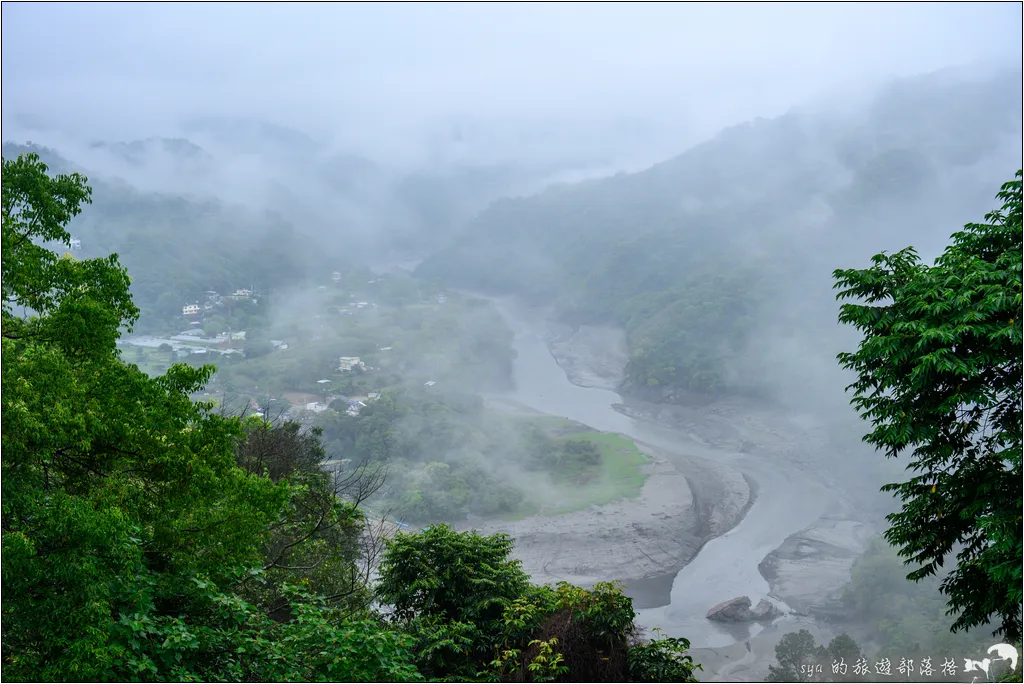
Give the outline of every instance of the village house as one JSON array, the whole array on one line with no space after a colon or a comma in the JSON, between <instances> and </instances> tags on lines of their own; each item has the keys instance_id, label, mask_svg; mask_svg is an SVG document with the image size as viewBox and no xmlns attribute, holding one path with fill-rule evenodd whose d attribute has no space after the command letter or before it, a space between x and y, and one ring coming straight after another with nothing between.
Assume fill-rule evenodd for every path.
<instances>
[{"instance_id":1,"label":"village house","mask_svg":"<svg viewBox=\"0 0 1024 684\"><path fill-rule=\"evenodd\" d=\"M182 316L191 316L198 315L200 311L200 306L197 304L187 304L182 307Z\"/></svg>"},{"instance_id":2,"label":"village house","mask_svg":"<svg viewBox=\"0 0 1024 684\"><path fill-rule=\"evenodd\" d=\"M73 237L70 237L70 249L73 251L81 251L81 240Z\"/></svg>"},{"instance_id":3,"label":"village house","mask_svg":"<svg viewBox=\"0 0 1024 684\"><path fill-rule=\"evenodd\" d=\"M362 371L366 371L366 365L357 357L339 357L339 365L338 370L341 372L349 372L357 368Z\"/></svg>"}]
</instances>

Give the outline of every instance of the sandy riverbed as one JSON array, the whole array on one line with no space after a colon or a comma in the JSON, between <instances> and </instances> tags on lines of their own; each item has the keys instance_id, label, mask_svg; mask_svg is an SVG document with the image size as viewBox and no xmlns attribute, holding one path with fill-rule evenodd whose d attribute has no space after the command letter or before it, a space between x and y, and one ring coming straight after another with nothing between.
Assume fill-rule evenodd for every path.
<instances>
[{"instance_id":1,"label":"sandy riverbed","mask_svg":"<svg viewBox=\"0 0 1024 684\"><path fill-rule=\"evenodd\" d=\"M722 681L762 680L774 658L774 646L785 633L806 627L826 642L832 635L826 621L814 619L835 609L839 595L850 578L850 567L863 551L870 536L877 531L877 513L885 497L877 495L877 477L863 472L869 461L857 462L861 454L836 455L829 420L747 400L731 398L708 403L682 406L626 401L615 407L619 412L650 424L656 424L691 437L702 448L683 447L665 455L677 469L687 469L681 462L719 462L723 471L736 475L741 472L772 485L760 494L767 499L751 513L757 519L745 522L740 535L758 539L766 517L777 521L783 533L773 547L759 551L752 545L749 553L761 555L743 562L757 564L756 571L766 582L769 596L794 611L770 627L732 645L692 649L696 660L706 665L700 679ZM623 375L614 371L616 362L625 363L625 341L622 332L587 326L572 331L561 325L549 328L549 349L572 383L592 387L617 388ZM700 606L692 601L676 607L676 616L671 615L672 607L641 611L640 621L690 632L673 635L692 638L701 626ZM690 497L712 492L705 489L716 475L709 473L698 482L691 478ZM739 521L738 515L709 536L718 537ZM785 515L784 508L804 508L803 518ZM682 585L682 592L702 592L700 583ZM711 603L733 597L723 595L706 597ZM678 583L688 573L684 571L675 579ZM693 615L679 617L680 609Z\"/></svg>"},{"instance_id":2,"label":"sandy riverbed","mask_svg":"<svg viewBox=\"0 0 1024 684\"><path fill-rule=\"evenodd\" d=\"M473 529L485 534L505 531L516 539L514 555L537 583L564 581L584 585L615 579L630 580L662 576L675 571L693 558L704 543L734 526L749 505L752 493L748 482L736 470L696 461L681 470L658 449L639 442L637 446L651 461L642 468L647 477L639 494L635 497L556 516L538 515L517 521L463 521L456 526L459 530Z\"/></svg>"},{"instance_id":3,"label":"sandy riverbed","mask_svg":"<svg viewBox=\"0 0 1024 684\"><path fill-rule=\"evenodd\" d=\"M624 400L613 391L620 385L626 356L622 331L595 326L576 328L544 324L546 311L528 310L507 299L493 299L516 333L515 391L502 400L536 411L563 416L601 430L628 434L651 457L646 484L637 497L557 517L539 516L516 522L478 522L470 526L482 532L506 531L517 539L515 554L537 583L564 580L585 585L604 580L623 579L639 610L638 624L664 627L669 635L691 638L695 660L706 664L700 679L726 681L762 680L780 635L809 625L816 632L815 610L833 606L872 527L865 522L866 493L877 487L854 456L837 454L829 420L735 397L683 406ZM703 617L714 603L746 594L755 600L767 596L803 615L788 615L767 629L722 630Z\"/></svg>"},{"instance_id":4,"label":"sandy riverbed","mask_svg":"<svg viewBox=\"0 0 1024 684\"><path fill-rule=\"evenodd\" d=\"M564 324L553 323L548 328L548 347L570 382L578 386L615 390L622 384L628 356L626 333L620 329L609 326L596 326L584 325L573 328Z\"/></svg>"}]
</instances>

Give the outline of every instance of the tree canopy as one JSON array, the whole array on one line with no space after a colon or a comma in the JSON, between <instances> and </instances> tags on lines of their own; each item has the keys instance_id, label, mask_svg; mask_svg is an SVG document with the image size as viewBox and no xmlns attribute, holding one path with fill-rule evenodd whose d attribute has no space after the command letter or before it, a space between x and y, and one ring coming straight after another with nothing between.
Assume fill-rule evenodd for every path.
<instances>
[{"instance_id":1,"label":"tree canopy","mask_svg":"<svg viewBox=\"0 0 1024 684\"><path fill-rule=\"evenodd\" d=\"M311 528L349 531L359 520L342 502L323 502L314 494L324 486L307 468L300 484L239 468L235 449L244 436L238 418L218 416L188 397L208 379L211 369L173 365L164 376L150 378L120 358L115 343L122 327L130 327L138 315L128 291L129 278L115 256L80 261L55 255L40 243L70 241L65 224L91 196L85 178L74 174L51 177L35 155L3 161L3 453L3 675L10 680L107 680L372 679L419 676L406 659L408 638L380 631L368 641L358 621L352 623L321 596L289 584L278 561L316 556ZM292 619L278 624L253 586L269 584L275 596L285 596ZM310 522L312 503L339 522ZM335 647L330 658L320 657L325 637ZM252 464L255 448L249 449L244 463ZM28 315L14 315L15 307L27 307Z\"/></svg>"},{"instance_id":2,"label":"tree canopy","mask_svg":"<svg viewBox=\"0 0 1024 684\"><path fill-rule=\"evenodd\" d=\"M839 300L851 300L841 306L839 321L853 326L865 335L856 351L838 355L842 366L857 373L852 403L873 428L863 439L892 459L909 451L911 479L883 487L902 499L902 510L890 515L886 537L915 568L908 576L913 581L937 573L953 553L957 564L946 576L940 588L948 598L949 614L956 615L953 631L997 622L995 633L1008 640L1021 640L1022 568L1022 361L1022 218L1021 173L1003 185L998 197L1003 206L952 236L952 243L933 265L922 264L914 248L873 256L871 268L834 271Z\"/></svg>"}]
</instances>

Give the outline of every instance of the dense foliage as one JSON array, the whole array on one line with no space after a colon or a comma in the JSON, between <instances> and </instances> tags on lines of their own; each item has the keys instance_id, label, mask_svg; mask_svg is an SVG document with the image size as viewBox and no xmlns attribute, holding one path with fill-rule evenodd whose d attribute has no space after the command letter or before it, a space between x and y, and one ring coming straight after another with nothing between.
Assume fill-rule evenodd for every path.
<instances>
[{"instance_id":1,"label":"dense foliage","mask_svg":"<svg viewBox=\"0 0 1024 684\"><path fill-rule=\"evenodd\" d=\"M329 468L320 430L219 414L190 398L207 380L213 368L176 364L154 378L122 359L116 343L122 329L130 330L139 314L129 294L129 276L116 257L80 260L50 252L43 244L71 242L65 226L91 196L85 177L49 174L37 156L3 160L2 459L2 664L6 681L421 681L427 677L489 681L558 681L690 680L694 668L684 639L637 643L630 600L615 587L533 587L509 555L511 539L457 534L442 526L391 540L378 572L386 617L371 609L371 578L381 529L359 505L383 483L379 470ZM589 459L587 448L573 447L574 455Z\"/></svg>"},{"instance_id":2,"label":"dense foliage","mask_svg":"<svg viewBox=\"0 0 1024 684\"><path fill-rule=\"evenodd\" d=\"M987 651L993 639L951 635L941 627L949 621L942 619L942 604L937 582L923 589L906 581L899 571L899 562L884 541L880 541L867 555L868 562L861 562L845 599L858 604L859 609L847 615L843 623L864 634L855 640L850 634L842 633L832 638L826 646L817 644L812 634L805 629L785 634L775 647L775 663L770 665L766 682L963 682L971 672L963 669L965 660L982 662L987 658L987 673L975 668L975 679L984 677L986 681L1021 682L1020 670L1013 671L1011 662L993 657ZM916 614L920 609L913 599L921 599L927 604L923 621ZM881 643L875 640L879 629L886 633ZM886 641L890 636L900 634L896 641ZM902 632L907 627L914 632ZM911 642L907 638L922 638Z\"/></svg>"},{"instance_id":3,"label":"dense foliage","mask_svg":"<svg viewBox=\"0 0 1024 684\"><path fill-rule=\"evenodd\" d=\"M600 583L588 590L562 583L555 587L530 585L518 562L510 559L513 540L503 533L485 537L472 533L457 533L445 525L435 525L415 535L398 534L390 540L380 568L382 580L378 588L380 599L394 608L389 619L415 638L419 671L445 681L692 681L696 666L686 651L690 645L683 639L658 639L642 644L634 624L633 604L616 583Z\"/></svg>"},{"instance_id":4,"label":"dense foliage","mask_svg":"<svg viewBox=\"0 0 1024 684\"><path fill-rule=\"evenodd\" d=\"M344 621L358 603L337 604L288 585L291 578L309 587L312 573L289 578L281 561L319 553L337 570L355 559L326 549L349 547L360 519L352 504L332 496L313 526L309 508L327 483L308 462L283 468L290 478L259 475L236 464L236 442L244 437L238 420L215 415L189 398L212 370L178 365L154 379L120 360L115 344L120 326L130 326L138 314L128 293L128 276L115 257L80 261L46 251L39 242L69 242L64 226L91 194L81 175L48 176L43 164L30 155L3 162L3 658L5 679L20 680L230 679L377 678L415 672L402 661L406 639L382 633L379 640L394 647L386 658L359 633L363 624ZM325 636L338 644L337 655L350 652L347 663L318 656ZM294 618L282 624L271 619L274 610L259 607L276 597ZM14 316L14 307L28 307L32 316ZM330 539L325 531L341 528L342 538Z\"/></svg>"},{"instance_id":5,"label":"dense foliage","mask_svg":"<svg viewBox=\"0 0 1024 684\"><path fill-rule=\"evenodd\" d=\"M912 458L907 467L914 475L905 482L885 485L903 501L902 510L889 516L892 525L885 536L915 568L908 577L915 581L937 573L952 553L957 564L944 578L941 589L948 598L950 614L958 616L951 629L962 630L996 621L996 633L1008 640L1021 640L1022 588L1022 370L1022 268L1021 171L999 193L1003 208L988 214L984 224L968 224L932 266L921 263L913 248L875 256L871 269L835 271L839 299L855 299L842 305L840 321L854 326L865 336L856 352L839 355L843 367L856 371L853 404L874 429L863 439L893 459L908 451Z\"/></svg>"},{"instance_id":6,"label":"dense foliage","mask_svg":"<svg viewBox=\"0 0 1024 684\"><path fill-rule=\"evenodd\" d=\"M770 682L831 682L862 681L864 677L863 673L853 671L861 656L861 649L849 635L843 634L834 637L827 646L817 645L812 635L806 630L785 634L775 648L776 665L769 665L769 674L765 681Z\"/></svg>"},{"instance_id":7,"label":"dense foliage","mask_svg":"<svg viewBox=\"0 0 1024 684\"><path fill-rule=\"evenodd\" d=\"M843 619L855 637L866 645L870 644L881 656L914 658L918 661L929 655L934 658L962 653L966 655L979 654L994 642L988 631L950 632L949 625L954 621L947 613L947 606L941 591L941 578L933 575L914 582L908 582L904 565L896 550L881 537L872 540L867 549L851 568L851 580L844 590L841 600Z\"/></svg>"}]
</instances>

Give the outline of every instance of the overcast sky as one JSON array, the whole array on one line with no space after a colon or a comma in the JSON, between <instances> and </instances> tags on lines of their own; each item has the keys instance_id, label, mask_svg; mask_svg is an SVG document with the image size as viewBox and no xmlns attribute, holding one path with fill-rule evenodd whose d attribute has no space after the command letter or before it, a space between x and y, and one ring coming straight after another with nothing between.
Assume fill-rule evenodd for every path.
<instances>
[{"instance_id":1,"label":"overcast sky","mask_svg":"<svg viewBox=\"0 0 1024 684\"><path fill-rule=\"evenodd\" d=\"M184 114L244 114L292 125L322 136L388 136L453 116L464 120L562 126L566 131L627 121L708 134L719 127L759 115L770 116L832 90L954 65L1021 60L1021 4L1015 3L504 4L158 3L3 3L2 10L3 116L7 124L15 114L47 114L54 123L104 137L143 135Z\"/></svg>"}]
</instances>

